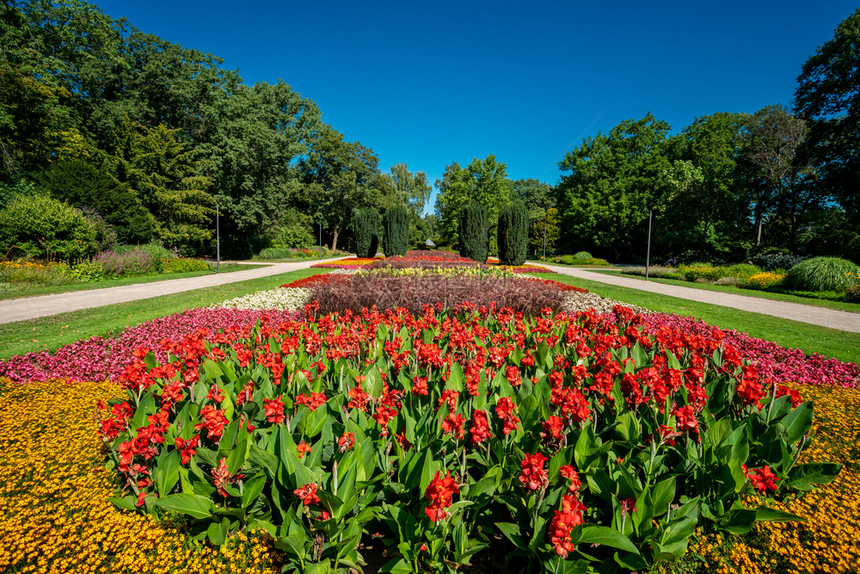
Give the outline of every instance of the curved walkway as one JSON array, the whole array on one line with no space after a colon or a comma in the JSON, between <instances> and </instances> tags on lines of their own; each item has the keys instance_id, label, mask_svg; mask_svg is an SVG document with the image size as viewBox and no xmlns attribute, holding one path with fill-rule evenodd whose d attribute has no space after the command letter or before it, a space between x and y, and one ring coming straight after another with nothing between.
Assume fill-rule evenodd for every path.
<instances>
[{"instance_id":1,"label":"curved walkway","mask_svg":"<svg viewBox=\"0 0 860 574\"><path fill-rule=\"evenodd\" d=\"M10 323L79 310L125 302L281 274L291 271L308 268L319 260L304 260L290 263L275 263L259 268L193 278L171 279L157 282L0 301L0 324ZM860 332L860 314L807 305L659 283L646 282L641 280L592 272L584 269L542 264L555 272L583 279L757 313L763 314L850 332Z\"/></svg>"},{"instance_id":2,"label":"curved walkway","mask_svg":"<svg viewBox=\"0 0 860 574\"><path fill-rule=\"evenodd\" d=\"M16 322L69 312L182 292L197 289L260 278L308 268L320 260L313 259L286 263L272 263L260 268L188 278L174 279L125 286L96 289L0 301L0 324Z\"/></svg>"},{"instance_id":3,"label":"curved walkway","mask_svg":"<svg viewBox=\"0 0 860 574\"><path fill-rule=\"evenodd\" d=\"M860 332L860 314L814 306L722 292L651 282L630 278L599 273L578 268L541 264L555 272L587 280L700 302L807 323L849 332Z\"/></svg>"}]
</instances>

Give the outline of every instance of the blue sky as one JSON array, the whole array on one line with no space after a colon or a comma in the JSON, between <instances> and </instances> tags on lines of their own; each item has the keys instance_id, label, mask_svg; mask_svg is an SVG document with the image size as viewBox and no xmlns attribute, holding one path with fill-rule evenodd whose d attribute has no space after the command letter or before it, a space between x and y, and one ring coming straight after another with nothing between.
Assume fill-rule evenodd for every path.
<instances>
[{"instance_id":1,"label":"blue sky","mask_svg":"<svg viewBox=\"0 0 860 574\"><path fill-rule=\"evenodd\" d=\"M352 141L359 141L375 150L385 171L395 163L406 162L412 171L424 170L433 183L454 160L462 165L491 154L506 164L511 179L535 177L553 185L561 177L557 162L587 136L605 133L625 119L637 119L649 112L668 122L676 133L699 116L725 111L751 113L770 104L790 104L802 64L857 7L856 0L681 2L468 2L357 1L337 2L152 0L142 1L101 0L96 2L110 17L126 17L135 27L181 45L223 57L225 67L238 70L246 83L283 80L320 106L324 120Z\"/></svg>"}]
</instances>

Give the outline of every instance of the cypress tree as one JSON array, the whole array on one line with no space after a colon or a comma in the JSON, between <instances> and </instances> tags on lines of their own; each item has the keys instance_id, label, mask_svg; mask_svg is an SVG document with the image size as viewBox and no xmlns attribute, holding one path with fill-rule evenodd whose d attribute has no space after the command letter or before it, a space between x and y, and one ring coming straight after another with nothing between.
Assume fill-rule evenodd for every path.
<instances>
[{"instance_id":1,"label":"cypress tree","mask_svg":"<svg viewBox=\"0 0 860 574\"><path fill-rule=\"evenodd\" d=\"M353 221L353 231L355 246L355 253L358 258L371 258L375 257L379 244L379 216L377 211L371 207L367 209L359 210L355 215Z\"/></svg>"},{"instance_id":2,"label":"cypress tree","mask_svg":"<svg viewBox=\"0 0 860 574\"><path fill-rule=\"evenodd\" d=\"M528 213L524 205L520 200L512 204L507 205L500 211L497 229L497 237L500 263L506 265L521 265L526 261L528 238Z\"/></svg>"},{"instance_id":3,"label":"cypress tree","mask_svg":"<svg viewBox=\"0 0 860 574\"><path fill-rule=\"evenodd\" d=\"M489 244L487 216L487 210L481 203L473 202L463 208L460 213L459 235L460 255L482 263L486 262Z\"/></svg>"},{"instance_id":4,"label":"cypress tree","mask_svg":"<svg viewBox=\"0 0 860 574\"><path fill-rule=\"evenodd\" d=\"M383 217L383 250L386 257L399 256L405 256L409 242L409 213L405 207L401 205L396 205L388 210Z\"/></svg>"}]
</instances>

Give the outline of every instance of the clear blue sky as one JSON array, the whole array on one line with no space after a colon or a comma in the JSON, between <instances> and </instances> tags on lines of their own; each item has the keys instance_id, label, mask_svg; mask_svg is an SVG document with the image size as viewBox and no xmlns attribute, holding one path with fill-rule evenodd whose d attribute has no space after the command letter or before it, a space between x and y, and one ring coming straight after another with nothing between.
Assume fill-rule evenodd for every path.
<instances>
[{"instance_id":1,"label":"clear blue sky","mask_svg":"<svg viewBox=\"0 0 860 574\"><path fill-rule=\"evenodd\" d=\"M377 152L382 170L402 161L413 171L424 170L433 183L452 161L463 165L492 153L506 163L510 179L535 177L553 185L560 177L558 161L586 137L606 132L625 119L638 119L650 111L679 131L699 116L725 111L751 113L772 103L790 105L801 65L857 7L856 0L679 2L636 1L590 2L349 1L327 2L189 0L95 1L112 18L126 17L134 27L179 44L221 57L228 69L237 69L246 83L283 81L318 104L325 120L351 141L359 141Z\"/></svg>"}]
</instances>

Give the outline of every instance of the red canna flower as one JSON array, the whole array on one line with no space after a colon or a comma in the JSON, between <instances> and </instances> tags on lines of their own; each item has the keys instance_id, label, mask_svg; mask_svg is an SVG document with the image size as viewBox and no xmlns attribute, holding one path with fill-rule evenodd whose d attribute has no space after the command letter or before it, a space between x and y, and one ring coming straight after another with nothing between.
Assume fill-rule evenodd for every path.
<instances>
[{"instance_id":1,"label":"red canna flower","mask_svg":"<svg viewBox=\"0 0 860 574\"><path fill-rule=\"evenodd\" d=\"M565 478L571 480L571 484L568 488L568 492L572 494L578 491L581 487L581 482L578 474L574 467L570 465L564 465L560 467L560 474Z\"/></svg>"},{"instance_id":2,"label":"red canna flower","mask_svg":"<svg viewBox=\"0 0 860 574\"><path fill-rule=\"evenodd\" d=\"M263 399L264 407L264 413L268 422L279 424L283 423L285 421L284 406L282 399L278 397L274 399Z\"/></svg>"},{"instance_id":3,"label":"red canna flower","mask_svg":"<svg viewBox=\"0 0 860 574\"><path fill-rule=\"evenodd\" d=\"M450 414L441 422L441 427L444 433L449 434L458 440L464 438L464 424L465 420L463 416L459 414Z\"/></svg>"},{"instance_id":4,"label":"red canna flower","mask_svg":"<svg viewBox=\"0 0 860 574\"><path fill-rule=\"evenodd\" d=\"M482 410L475 410L473 414L471 429L470 428L472 445L477 445L491 437L492 435L486 413Z\"/></svg>"},{"instance_id":5,"label":"red canna flower","mask_svg":"<svg viewBox=\"0 0 860 574\"><path fill-rule=\"evenodd\" d=\"M202 422L194 426L196 430L206 429L208 433L207 437L211 440L216 441L220 439L224 428L229 422L225 416L225 409L218 410L210 405L205 405L200 412Z\"/></svg>"},{"instance_id":6,"label":"red canna flower","mask_svg":"<svg viewBox=\"0 0 860 574\"><path fill-rule=\"evenodd\" d=\"M570 535L573 528L583 523L583 513L586 508L575 496L563 495L562 500L562 511L556 510L548 528L548 535L551 542L557 555L566 558L569 552L574 550Z\"/></svg>"},{"instance_id":7,"label":"red canna flower","mask_svg":"<svg viewBox=\"0 0 860 574\"><path fill-rule=\"evenodd\" d=\"M543 467L547 459L541 452L533 454L526 453L524 459L521 464L522 471L519 479L525 488L531 491L539 490L546 487L548 483L548 477Z\"/></svg>"},{"instance_id":8,"label":"red canna flower","mask_svg":"<svg viewBox=\"0 0 860 574\"><path fill-rule=\"evenodd\" d=\"M338 444L341 454L347 450L351 450L354 446L355 442L355 433L351 432L346 432L343 436L338 439Z\"/></svg>"},{"instance_id":9,"label":"red canna flower","mask_svg":"<svg viewBox=\"0 0 860 574\"><path fill-rule=\"evenodd\" d=\"M177 437L174 442L177 449L180 453L181 459L181 464L188 464L192 455L196 454L196 448L198 445L199 435L193 435L190 439L184 440Z\"/></svg>"},{"instance_id":10,"label":"red canna flower","mask_svg":"<svg viewBox=\"0 0 860 574\"><path fill-rule=\"evenodd\" d=\"M305 453L309 452L312 450L310 446L303 442L300 442L297 446L298 458L301 459Z\"/></svg>"},{"instance_id":11,"label":"red canna flower","mask_svg":"<svg viewBox=\"0 0 860 574\"><path fill-rule=\"evenodd\" d=\"M428 486L425 493L425 497L430 503L425 510L426 515L434 522L443 519L448 515L445 509L451 506L453 499L453 494L459 492L459 487L454 478L450 476L450 471L446 471L446 475L442 478L438 470Z\"/></svg>"},{"instance_id":12,"label":"red canna flower","mask_svg":"<svg viewBox=\"0 0 860 574\"><path fill-rule=\"evenodd\" d=\"M677 421L677 428L679 432L691 431L697 433L699 432L698 423L693 408L688 405L687 406L681 407L675 410L674 415Z\"/></svg>"},{"instance_id":13,"label":"red canna flower","mask_svg":"<svg viewBox=\"0 0 860 574\"><path fill-rule=\"evenodd\" d=\"M294 490L294 494L300 499L305 506L317 505L320 503L320 499L316 493L317 491L317 485L313 483L309 483L302 487Z\"/></svg>"}]
</instances>

